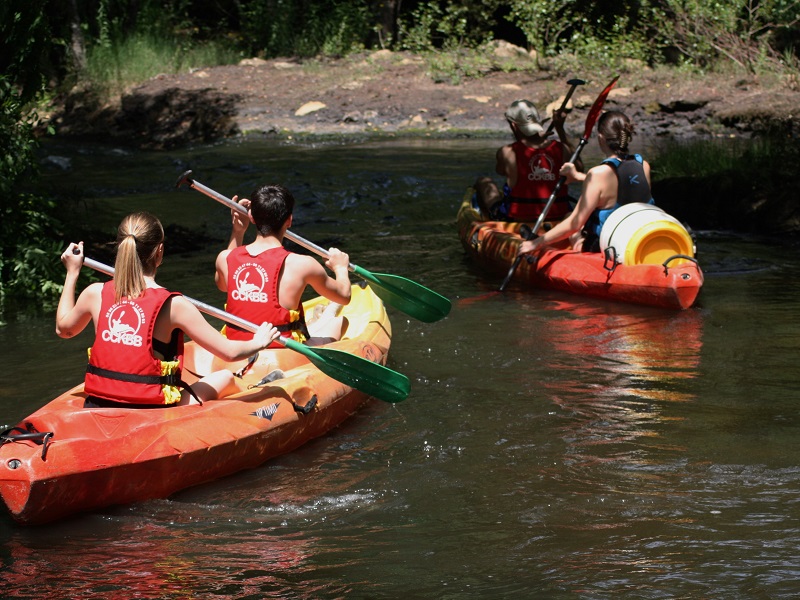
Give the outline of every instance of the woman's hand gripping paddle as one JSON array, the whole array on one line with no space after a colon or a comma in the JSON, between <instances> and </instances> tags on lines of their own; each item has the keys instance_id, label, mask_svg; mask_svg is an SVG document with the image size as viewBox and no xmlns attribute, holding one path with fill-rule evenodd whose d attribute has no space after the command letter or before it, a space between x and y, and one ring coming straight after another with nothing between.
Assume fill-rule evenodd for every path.
<instances>
[{"instance_id":1,"label":"woman's hand gripping paddle","mask_svg":"<svg viewBox=\"0 0 800 600\"><path fill-rule=\"evenodd\" d=\"M451 308L451 300L413 281L396 275L389 274L373 273L351 263L348 268L368 282L377 295L387 304L423 322L435 322L447 316ZM178 179L176 187L180 187L183 183L187 183L190 187L231 208L247 215L247 210L239 204L191 178L192 171L187 171ZM329 256L328 251L305 239L287 230L286 237L314 253L325 258Z\"/></svg>"},{"instance_id":2,"label":"woman's hand gripping paddle","mask_svg":"<svg viewBox=\"0 0 800 600\"><path fill-rule=\"evenodd\" d=\"M382 365L343 351L319 347L311 348L290 339L279 337L275 341L289 349L302 354L321 371L332 378L371 396L387 402L394 403L404 400L410 392L410 382L406 376ZM255 324L197 300L183 296L201 311L251 332L255 332L258 328ZM89 258L84 258L84 265L113 277L114 268Z\"/></svg>"},{"instance_id":3,"label":"woman's hand gripping paddle","mask_svg":"<svg viewBox=\"0 0 800 600\"><path fill-rule=\"evenodd\" d=\"M591 132L600 114L606 99L611 90L619 78L617 75L600 94L595 101L587 116L584 133L569 162L575 162L591 136ZM524 238L527 241L533 239L542 225L550 208L554 202L557 194L565 182L566 178L562 175L558 181L534 227L528 231ZM512 278L522 258L519 254L515 259L499 289L502 293Z\"/></svg>"}]
</instances>

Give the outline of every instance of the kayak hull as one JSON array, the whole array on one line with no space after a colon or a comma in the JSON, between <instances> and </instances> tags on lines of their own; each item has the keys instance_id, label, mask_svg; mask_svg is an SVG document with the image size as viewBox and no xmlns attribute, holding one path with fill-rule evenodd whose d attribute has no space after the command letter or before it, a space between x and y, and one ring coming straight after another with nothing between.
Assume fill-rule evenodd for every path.
<instances>
[{"instance_id":1,"label":"kayak hull","mask_svg":"<svg viewBox=\"0 0 800 600\"><path fill-rule=\"evenodd\" d=\"M264 350L249 371L237 383L239 391L231 396L197 405L158 408L83 408L86 395L81 384L67 391L19 423L17 431L53 433L43 444L41 439L16 439L0 446L0 494L12 518L22 524L46 523L77 513L157 498L166 498L181 490L258 466L273 457L285 454L339 425L369 399L364 393L328 377L301 355L288 349ZM324 346L345 351L385 365L391 340L391 327L382 302L370 289L354 286L352 303L342 310L349 322L342 340ZM236 371L244 363L226 364L211 358L188 342L185 377L190 384L210 368L228 367ZM265 375L279 369L283 377L259 386ZM320 300L305 304L309 314Z\"/></svg>"},{"instance_id":2,"label":"kayak hull","mask_svg":"<svg viewBox=\"0 0 800 600\"><path fill-rule=\"evenodd\" d=\"M608 300L681 310L694 306L703 284L704 276L697 262L684 257L676 257L665 264L630 265L616 264L601 253L587 253L564 249L547 249L537 256L523 257L514 273L513 280L524 286L549 289ZM469 189L460 207L457 218L459 236L466 251L473 261L492 273L506 276L516 258L518 247L522 241L521 228L526 224L484 220L479 210L472 205L472 189Z\"/></svg>"}]
</instances>

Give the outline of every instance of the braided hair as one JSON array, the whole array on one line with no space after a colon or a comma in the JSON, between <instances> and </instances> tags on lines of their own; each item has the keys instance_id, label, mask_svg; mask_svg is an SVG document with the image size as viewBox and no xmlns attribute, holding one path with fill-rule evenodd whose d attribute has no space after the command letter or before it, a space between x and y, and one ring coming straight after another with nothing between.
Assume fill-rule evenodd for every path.
<instances>
[{"instance_id":1,"label":"braided hair","mask_svg":"<svg viewBox=\"0 0 800 600\"><path fill-rule=\"evenodd\" d=\"M603 135L610 149L616 154L624 155L628 153L628 145L632 138L635 131L634 125L626 115L619 111L607 111L601 115L598 121L598 133Z\"/></svg>"}]
</instances>

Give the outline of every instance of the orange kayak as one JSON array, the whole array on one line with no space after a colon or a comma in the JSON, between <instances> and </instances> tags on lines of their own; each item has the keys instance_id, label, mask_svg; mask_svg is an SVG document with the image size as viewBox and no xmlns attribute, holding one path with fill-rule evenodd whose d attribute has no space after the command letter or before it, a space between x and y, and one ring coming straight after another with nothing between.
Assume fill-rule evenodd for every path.
<instances>
[{"instance_id":1,"label":"orange kayak","mask_svg":"<svg viewBox=\"0 0 800 600\"><path fill-rule=\"evenodd\" d=\"M231 396L197 405L157 408L84 408L85 393L81 384L66 392L2 434L0 450L0 495L14 520L26 524L39 524L94 509L169 496L180 490L260 465L269 459L288 452L336 427L369 398L363 393L325 375L302 354L285 348L262 351L249 370L237 382L239 391ZM342 340L324 346L385 364L391 340L391 326L382 302L369 287L353 286L351 304L340 309L347 323ZM184 378L189 384L211 371L226 367L237 372L245 363L224 363L187 341ZM307 315L324 307L327 301L318 298L303 304ZM274 381L262 381L269 375Z\"/></svg>"},{"instance_id":2,"label":"orange kayak","mask_svg":"<svg viewBox=\"0 0 800 600\"><path fill-rule=\"evenodd\" d=\"M562 249L547 249L536 257L522 258L512 280L524 286L543 288L610 300L679 310L691 307L696 300L705 279L696 259L686 255L669 256L658 264L621 264L601 253L588 253ZM528 224L485 220L472 201L473 189L468 189L457 216L459 236L464 247L473 260L491 272L505 277L512 266L522 239L521 228Z\"/></svg>"}]
</instances>

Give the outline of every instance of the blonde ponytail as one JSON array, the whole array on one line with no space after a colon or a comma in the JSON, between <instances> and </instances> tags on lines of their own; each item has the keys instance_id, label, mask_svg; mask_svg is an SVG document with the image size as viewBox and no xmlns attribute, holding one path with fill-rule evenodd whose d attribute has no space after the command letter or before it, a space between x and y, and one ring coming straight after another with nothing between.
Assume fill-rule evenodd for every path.
<instances>
[{"instance_id":1,"label":"blonde ponytail","mask_svg":"<svg viewBox=\"0 0 800 600\"><path fill-rule=\"evenodd\" d=\"M141 295L146 288L145 275L153 276L157 267L157 258L159 245L164 242L164 234L163 227L158 219L149 213L142 212L129 215L123 220L118 229L114 279L116 302L123 297L135 298Z\"/></svg>"}]
</instances>

